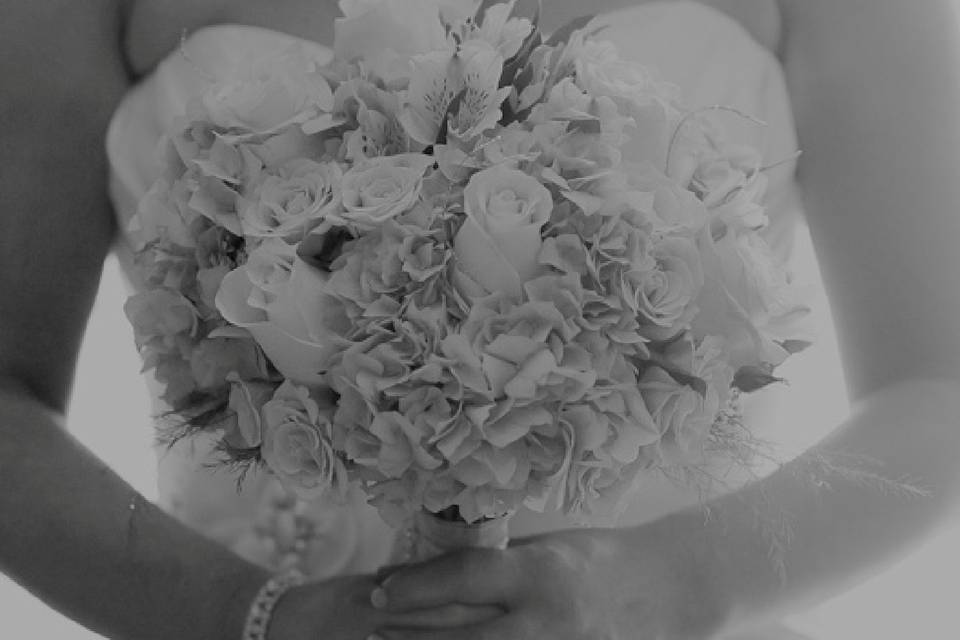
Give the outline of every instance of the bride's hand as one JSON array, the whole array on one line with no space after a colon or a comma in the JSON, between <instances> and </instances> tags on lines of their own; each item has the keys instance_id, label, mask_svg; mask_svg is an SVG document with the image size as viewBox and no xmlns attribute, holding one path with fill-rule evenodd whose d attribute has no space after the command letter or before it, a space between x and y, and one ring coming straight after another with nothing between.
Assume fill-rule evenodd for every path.
<instances>
[{"instance_id":1,"label":"bride's hand","mask_svg":"<svg viewBox=\"0 0 960 640\"><path fill-rule=\"evenodd\" d=\"M375 577L357 575L306 584L290 590L278 602L268 628L267 640L365 640L378 628L395 626L428 629L481 623L501 613L498 607L471 606L449 603L414 611L392 612L378 610L371 605L370 593L377 586Z\"/></svg>"},{"instance_id":2,"label":"bride's hand","mask_svg":"<svg viewBox=\"0 0 960 640\"><path fill-rule=\"evenodd\" d=\"M460 628L433 630L382 625L376 632L384 640L515 640L530 638L577 640L650 638L695 640L714 637L727 617L721 591L713 584L706 545L689 528L682 530L667 519L634 529L588 529L563 531L515 541L508 550L469 550L447 555L431 562L401 570L386 580L372 599L385 611L397 613L458 603L500 605L505 613L484 623Z\"/></svg>"}]
</instances>

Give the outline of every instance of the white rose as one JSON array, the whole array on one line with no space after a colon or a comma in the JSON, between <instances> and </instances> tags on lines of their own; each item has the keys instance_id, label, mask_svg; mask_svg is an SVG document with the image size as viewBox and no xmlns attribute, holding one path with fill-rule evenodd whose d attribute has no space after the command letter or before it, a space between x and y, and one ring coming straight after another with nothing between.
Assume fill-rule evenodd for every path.
<instances>
[{"instance_id":1,"label":"white rose","mask_svg":"<svg viewBox=\"0 0 960 640\"><path fill-rule=\"evenodd\" d=\"M338 58L350 61L362 60L373 73L388 80L409 73L409 63L413 56L448 47L445 29L440 18L440 9L437 0L341 0L340 8L345 17L335 20L334 50Z\"/></svg>"},{"instance_id":2,"label":"white rose","mask_svg":"<svg viewBox=\"0 0 960 640\"><path fill-rule=\"evenodd\" d=\"M628 274L630 278L637 277L641 280L637 285L637 300L639 304L639 314L643 319L643 334L656 340L665 340L675 335L686 326L696 309L694 303L704 282L704 276L698 249L691 239L680 237L669 237L661 240L653 247L653 254L656 260L656 269L636 275Z\"/></svg>"},{"instance_id":3,"label":"white rose","mask_svg":"<svg viewBox=\"0 0 960 640\"><path fill-rule=\"evenodd\" d=\"M579 39L571 45L576 82L583 90L594 96L604 96L624 101L633 101L643 105L655 97L667 97L671 94L667 86L658 84L649 69L636 63L623 60L618 54L615 46L609 41L589 39Z\"/></svg>"},{"instance_id":4,"label":"white rose","mask_svg":"<svg viewBox=\"0 0 960 640\"><path fill-rule=\"evenodd\" d=\"M553 202L550 192L534 178L518 170L500 166L494 166L473 175L464 191L464 202L466 218L455 239L455 252L460 268L488 292L504 292L519 298L522 294L522 284L536 275L539 268L537 260L542 243L540 231L551 215Z\"/></svg>"},{"instance_id":5,"label":"white rose","mask_svg":"<svg viewBox=\"0 0 960 640\"><path fill-rule=\"evenodd\" d=\"M778 342L793 339L803 332L799 322L809 314L809 307L803 303L798 288L791 284L787 272L777 263L765 242L756 233L736 234L729 230L722 238L715 239L708 229L701 234L699 243L706 281L696 302L698 312L692 323L693 334L698 337L716 335L726 338L731 364L736 368L764 363L779 365L789 354Z\"/></svg>"},{"instance_id":6,"label":"white rose","mask_svg":"<svg viewBox=\"0 0 960 640\"><path fill-rule=\"evenodd\" d=\"M323 383L323 375L332 357L338 350L338 341L331 336L321 334L308 325L308 320L316 324L307 311L323 306L317 299L322 296L325 283L323 274L294 257L287 263L281 255L259 255L270 250L268 245L254 252L246 265L231 272L224 278L216 298L217 309L228 322L250 332L273 364L286 378L302 384L314 385Z\"/></svg>"},{"instance_id":7,"label":"white rose","mask_svg":"<svg viewBox=\"0 0 960 640\"><path fill-rule=\"evenodd\" d=\"M627 140L620 146L624 161L639 163L648 162L658 166L662 165L673 131L668 118L672 110L671 103L677 97L675 88L657 80L651 70L639 64L622 59L609 41L578 38L570 49L574 57L575 79L576 85L595 100L602 98L612 100L617 107L616 112L628 118L625 129Z\"/></svg>"},{"instance_id":8,"label":"white rose","mask_svg":"<svg viewBox=\"0 0 960 640\"><path fill-rule=\"evenodd\" d=\"M307 124L331 112L334 105L332 90L320 70L332 60L332 53L322 48L294 45L270 57L239 63L235 75L213 85L201 98L211 121L218 126L232 129L237 128L260 134L275 132L291 124Z\"/></svg>"},{"instance_id":9,"label":"white rose","mask_svg":"<svg viewBox=\"0 0 960 640\"><path fill-rule=\"evenodd\" d=\"M252 196L246 200L240 214L242 228L246 236L281 238L289 242L298 241L322 222L326 216L340 205L340 183L342 172L336 163L319 163L299 157L288 162L273 172L263 174L254 188Z\"/></svg>"},{"instance_id":10,"label":"white rose","mask_svg":"<svg viewBox=\"0 0 960 640\"><path fill-rule=\"evenodd\" d=\"M287 381L276 390L272 399L264 404L262 409L263 425L263 437L261 450L265 463L278 477L283 484L304 499L320 498L330 490L346 491L348 481L346 467L331 444L332 412L329 408L322 409L307 389Z\"/></svg>"},{"instance_id":11,"label":"white rose","mask_svg":"<svg viewBox=\"0 0 960 640\"><path fill-rule=\"evenodd\" d=\"M415 153L410 153L393 156L372 158L355 166L342 177L342 200L344 209L340 214L345 221L364 227L372 227L411 209L419 199L424 173L433 163L431 156Z\"/></svg>"},{"instance_id":12,"label":"white rose","mask_svg":"<svg viewBox=\"0 0 960 640\"><path fill-rule=\"evenodd\" d=\"M481 25L474 36L487 42L497 49L505 59L509 59L518 53L524 42L533 29L533 25L529 19L520 17L511 17L514 10L514 3L504 2L490 6L485 10Z\"/></svg>"}]
</instances>

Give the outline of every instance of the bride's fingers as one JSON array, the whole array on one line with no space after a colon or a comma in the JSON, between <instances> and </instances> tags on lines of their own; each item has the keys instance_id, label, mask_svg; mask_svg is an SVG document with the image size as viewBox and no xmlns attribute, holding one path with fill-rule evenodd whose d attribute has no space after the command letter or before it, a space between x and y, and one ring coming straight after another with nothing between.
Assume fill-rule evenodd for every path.
<instances>
[{"instance_id":1,"label":"bride's fingers","mask_svg":"<svg viewBox=\"0 0 960 640\"><path fill-rule=\"evenodd\" d=\"M470 626L492 621L505 615L505 610L496 605L474 605L451 604L438 607L411 611L400 614L389 614L385 617L383 627L434 629Z\"/></svg>"},{"instance_id":2,"label":"bride's fingers","mask_svg":"<svg viewBox=\"0 0 960 640\"><path fill-rule=\"evenodd\" d=\"M512 555L503 551L488 549L469 549L443 556L429 562L400 569L388 577L371 595L371 603L380 610L398 612L429 608L456 603L475 604L496 604L510 601L523 581Z\"/></svg>"},{"instance_id":3,"label":"bride's fingers","mask_svg":"<svg viewBox=\"0 0 960 640\"><path fill-rule=\"evenodd\" d=\"M387 628L377 630L368 640L518 640L539 637L535 634L531 634L521 629L515 618L510 616L505 616L489 623L446 629Z\"/></svg>"}]
</instances>

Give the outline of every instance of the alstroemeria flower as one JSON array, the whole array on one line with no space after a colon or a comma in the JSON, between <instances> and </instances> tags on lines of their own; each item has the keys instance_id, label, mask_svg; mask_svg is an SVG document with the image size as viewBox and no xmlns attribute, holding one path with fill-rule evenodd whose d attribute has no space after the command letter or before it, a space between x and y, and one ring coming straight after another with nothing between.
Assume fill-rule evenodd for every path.
<instances>
[{"instance_id":1,"label":"alstroemeria flower","mask_svg":"<svg viewBox=\"0 0 960 640\"><path fill-rule=\"evenodd\" d=\"M186 203L192 210L201 214L216 224L225 228L238 237L243 235L238 213L240 201L240 193L251 177L261 169L262 163L248 147L241 145L233 146L217 138L203 155L190 161L185 177L189 190L189 198Z\"/></svg>"},{"instance_id":2,"label":"alstroemeria flower","mask_svg":"<svg viewBox=\"0 0 960 640\"><path fill-rule=\"evenodd\" d=\"M356 121L356 128L344 132L345 157L352 162L361 162L368 158L401 154L410 151L410 141L399 121L400 101L397 94L383 90L369 80L362 78L352 78L339 85L335 93L336 113L342 113L351 122Z\"/></svg>"},{"instance_id":3,"label":"alstroemeria flower","mask_svg":"<svg viewBox=\"0 0 960 640\"><path fill-rule=\"evenodd\" d=\"M403 76L408 70L409 62L412 56L448 47L446 33L440 18L440 9L436 0L340 0L339 5L344 17L335 20L334 50L337 58L348 62L359 61L377 76L389 81Z\"/></svg>"},{"instance_id":4,"label":"alstroemeria flower","mask_svg":"<svg viewBox=\"0 0 960 640\"><path fill-rule=\"evenodd\" d=\"M490 44L500 53L504 60L508 60L518 53L524 41L532 31L533 25L529 19L521 17L511 17L517 0L511 0L496 4L487 8L480 25L474 27L467 37L480 39Z\"/></svg>"},{"instance_id":5,"label":"alstroemeria flower","mask_svg":"<svg viewBox=\"0 0 960 640\"><path fill-rule=\"evenodd\" d=\"M450 135L463 139L472 138L495 126L501 117L500 105L512 89L498 87L503 65L503 56L488 43L477 39L462 44L456 51L433 51L414 58L412 74L400 120L410 137L427 146L437 141L452 100L458 99L459 103L450 116L448 124Z\"/></svg>"},{"instance_id":6,"label":"alstroemeria flower","mask_svg":"<svg viewBox=\"0 0 960 640\"><path fill-rule=\"evenodd\" d=\"M473 175L464 191L464 204L466 218L455 239L455 253L460 267L474 280L489 292L505 293L520 299L522 283L534 277L539 268L537 258L542 242L540 230L550 217L553 207L553 201L550 192L534 178L518 170L499 166L495 166Z\"/></svg>"}]
</instances>

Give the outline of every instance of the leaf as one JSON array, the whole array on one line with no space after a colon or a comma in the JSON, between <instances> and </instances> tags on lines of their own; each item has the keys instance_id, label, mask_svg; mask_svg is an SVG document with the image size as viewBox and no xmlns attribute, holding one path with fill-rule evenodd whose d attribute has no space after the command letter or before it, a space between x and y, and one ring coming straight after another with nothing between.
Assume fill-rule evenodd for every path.
<instances>
[{"instance_id":1,"label":"leaf","mask_svg":"<svg viewBox=\"0 0 960 640\"><path fill-rule=\"evenodd\" d=\"M542 38L538 29L533 29L527 37L516 54L504 63L499 85L501 87L507 86L513 84L518 73L528 65L530 57L535 50L542 44Z\"/></svg>"},{"instance_id":2,"label":"leaf","mask_svg":"<svg viewBox=\"0 0 960 640\"><path fill-rule=\"evenodd\" d=\"M566 44L574 33L584 28L596 17L595 14L588 14L574 19L567 23L551 35L546 44L549 46L558 46Z\"/></svg>"},{"instance_id":3,"label":"leaf","mask_svg":"<svg viewBox=\"0 0 960 640\"><path fill-rule=\"evenodd\" d=\"M702 397L706 396L708 389L708 383L701 378L676 370L664 369L677 383L685 385L692 389Z\"/></svg>"},{"instance_id":4,"label":"leaf","mask_svg":"<svg viewBox=\"0 0 960 640\"><path fill-rule=\"evenodd\" d=\"M733 387L747 393L759 390L771 384L779 382L785 382L784 379L772 375L772 368L767 366L750 366L749 365L740 368L736 373L732 385Z\"/></svg>"},{"instance_id":5,"label":"leaf","mask_svg":"<svg viewBox=\"0 0 960 640\"><path fill-rule=\"evenodd\" d=\"M786 340L778 343L785 351L792 355L799 353L812 346L812 342L803 340Z\"/></svg>"},{"instance_id":6,"label":"leaf","mask_svg":"<svg viewBox=\"0 0 960 640\"><path fill-rule=\"evenodd\" d=\"M579 119L572 119L568 120L568 124L567 131L571 133L578 133L590 135L598 135L602 133L602 126L600 120L596 118L581 118Z\"/></svg>"},{"instance_id":7,"label":"leaf","mask_svg":"<svg viewBox=\"0 0 960 640\"><path fill-rule=\"evenodd\" d=\"M517 54L505 63L503 69L499 83L499 87L512 86L514 99L506 102L503 106L503 116L500 123L505 126L513 122L523 120L523 109L518 110L513 107L517 103L520 93L533 78L533 72L529 61L532 54L542 43L542 39L538 30L534 28L521 47ZM520 78L525 76L530 78L524 82ZM520 73L528 70L530 73Z\"/></svg>"},{"instance_id":8,"label":"leaf","mask_svg":"<svg viewBox=\"0 0 960 640\"><path fill-rule=\"evenodd\" d=\"M528 61L519 71L514 77L512 83L517 90L518 95L534 80L534 74L533 67Z\"/></svg>"},{"instance_id":9,"label":"leaf","mask_svg":"<svg viewBox=\"0 0 960 640\"><path fill-rule=\"evenodd\" d=\"M542 10L542 0L516 0L510 15L511 18L516 17L529 19L534 27L534 31L538 27ZM474 15L474 24L481 25L487 11L491 8L500 4L507 4L510 0L484 0L480 2Z\"/></svg>"},{"instance_id":10,"label":"leaf","mask_svg":"<svg viewBox=\"0 0 960 640\"><path fill-rule=\"evenodd\" d=\"M451 100L445 111L435 143L437 145L444 145L447 143L449 130L449 119L454 116L458 110L467 91L465 86Z\"/></svg>"},{"instance_id":11,"label":"leaf","mask_svg":"<svg viewBox=\"0 0 960 640\"><path fill-rule=\"evenodd\" d=\"M341 255L344 244L353 238L349 231L342 227L334 227L323 233L311 233L303 239L298 247L297 253L298 257L308 264L320 270L329 272L332 263Z\"/></svg>"}]
</instances>

